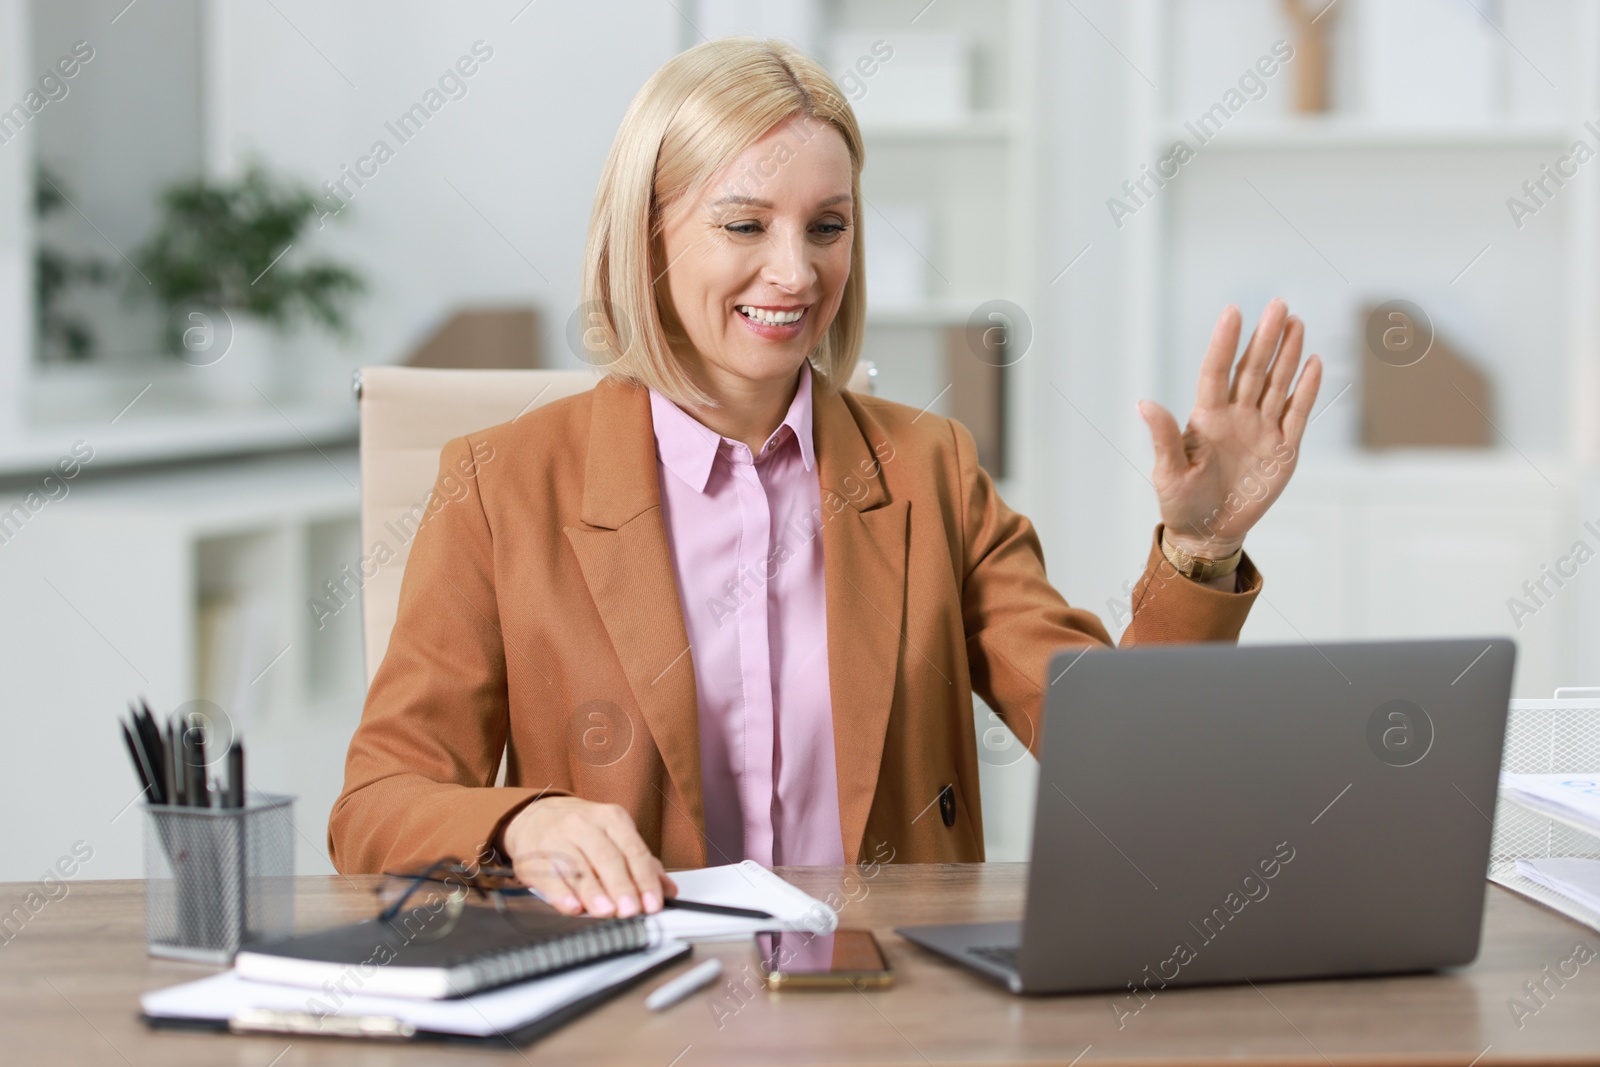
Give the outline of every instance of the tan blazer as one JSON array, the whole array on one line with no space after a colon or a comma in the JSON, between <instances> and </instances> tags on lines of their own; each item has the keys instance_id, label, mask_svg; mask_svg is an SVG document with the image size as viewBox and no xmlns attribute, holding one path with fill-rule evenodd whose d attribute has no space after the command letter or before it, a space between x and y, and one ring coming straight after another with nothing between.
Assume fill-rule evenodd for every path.
<instances>
[{"instance_id":1,"label":"tan blazer","mask_svg":"<svg viewBox=\"0 0 1600 1067\"><path fill-rule=\"evenodd\" d=\"M447 857L478 857L503 823L532 798L559 793L621 804L669 869L728 862L706 852L694 673L663 521L648 391L609 376L594 389L445 445L439 478L456 496L420 525L403 578L396 625L348 752L345 787L330 816L329 849L338 870L367 873ZM818 377L814 383L814 431L822 491L828 663L844 856L912 862L978 861L985 858L972 694L975 690L1037 755L1043 684L1050 656L1063 647L1111 643L1095 615L1069 606L1049 582L1032 523L1003 504L977 460L973 437L959 422L872 396L829 392ZM1241 569L1243 593L1224 593L1176 576L1154 540L1122 644L1235 640L1261 582L1248 560ZM508 745L507 785L492 785ZM948 786L955 808L936 802Z\"/></svg>"}]
</instances>

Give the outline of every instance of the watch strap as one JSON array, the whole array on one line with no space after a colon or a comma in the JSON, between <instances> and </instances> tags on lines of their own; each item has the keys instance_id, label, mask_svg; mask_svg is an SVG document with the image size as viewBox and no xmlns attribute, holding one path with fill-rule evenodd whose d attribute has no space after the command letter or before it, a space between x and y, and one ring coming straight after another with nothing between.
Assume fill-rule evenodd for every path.
<instances>
[{"instance_id":1,"label":"watch strap","mask_svg":"<svg viewBox=\"0 0 1600 1067\"><path fill-rule=\"evenodd\" d=\"M1242 546L1227 557L1216 559L1192 555L1170 544L1164 530L1160 539L1160 549L1167 560L1182 576L1198 582L1206 582L1235 572L1241 562L1243 553Z\"/></svg>"}]
</instances>

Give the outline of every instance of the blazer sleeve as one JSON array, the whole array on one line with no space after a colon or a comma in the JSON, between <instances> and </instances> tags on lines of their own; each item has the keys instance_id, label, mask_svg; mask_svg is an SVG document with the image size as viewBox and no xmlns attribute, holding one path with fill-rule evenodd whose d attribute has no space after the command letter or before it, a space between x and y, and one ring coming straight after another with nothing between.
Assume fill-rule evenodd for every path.
<instances>
[{"instance_id":1,"label":"blazer sleeve","mask_svg":"<svg viewBox=\"0 0 1600 1067\"><path fill-rule=\"evenodd\" d=\"M962 540L962 611L972 687L1037 756L1044 678L1051 657L1063 648L1111 646L1111 636L1096 614L1070 606L1047 579L1041 546L1031 521L1002 502L988 474L978 465L975 441L966 427L951 419L959 475ZM1239 592L1224 592L1180 576L1160 551L1157 524L1144 572L1131 595L1133 616L1121 639L1121 645L1235 640L1263 582L1247 555L1239 566Z\"/></svg>"},{"instance_id":2,"label":"blazer sleeve","mask_svg":"<svg viewBox=\"0 0 1600 1067\"><path fill-rule=\"evenodd\" d=\"M416 534L402 580L396 620L386 654L369 687L362 718L349 746L343 791L333 807L328 830L329 854L340 873L368 873L430 863L445 857L481 862L490 860L495 832L520 808L542 795L569 795L565 791L493 786L508 732L507 677L494 578L492 544L470 442L464 437L448 441L441 454L438 478Z\"/></svg>"}]
</instances>

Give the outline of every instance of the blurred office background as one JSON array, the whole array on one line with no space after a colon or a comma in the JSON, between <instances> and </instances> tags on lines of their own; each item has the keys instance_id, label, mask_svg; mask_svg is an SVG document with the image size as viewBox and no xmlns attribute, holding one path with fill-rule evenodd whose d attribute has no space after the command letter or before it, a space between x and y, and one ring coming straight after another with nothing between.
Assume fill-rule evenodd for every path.
<instances>
[{"instance_id":1,"label":"blurred office background","mask_svg":"<svg viewBox=\"0 0 1600 1067\"><path fill-rule=\"evenodd\" d=\"M81 839L95 848L83 877L138 877L141 829L135 782L113 718L137 694L164 713L206 700L249 739L254 786L298 795L299 871L328 872L323 831L362 702L359 500L351 371L364 364L412 362L582 367L571 332L586 228L598 173L627 102L663 60L702 39L741 31L788 38L826 62L855 101L868 146L863 223L872 311L866 349L883 396L961 418L975 430L1005 498L1036 521L1053 581L1120 634L1157 514L1137 399L1152 396L1185 417L1213 320L1232 301L1251 325L1272 295L1285 297L1329 371L1293 485L1247 545L1267 579L1245 639L1295 643L1398 635L1511 634L1520 643L1516 696L1600 680L1600 361L1600 0L677 0L498 0L444 5L363 0L0 0L0 818L0 879L31 880ZM990 858L1027 856L1034 760L978 706Z\"/></svg>"}]
</instances>

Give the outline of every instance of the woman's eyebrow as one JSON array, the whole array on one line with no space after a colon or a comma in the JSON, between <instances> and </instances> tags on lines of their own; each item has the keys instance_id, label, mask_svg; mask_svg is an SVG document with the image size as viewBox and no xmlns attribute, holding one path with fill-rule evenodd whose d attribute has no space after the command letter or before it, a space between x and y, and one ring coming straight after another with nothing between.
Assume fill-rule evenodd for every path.
<instances>
[{"instance_id":1,"label":"woman's eyebrow","mask_svg":"<svg viewBox=\"0 0 1600 1067\"><path fill-rule=\"evenodd\" d=\"M714 207L729 204L766 208L770 209L774 206L771 201L735 194L730 194L712 202L707 206ZM830 206L834 204L851 201L851 194L840 194L820 201L816 206L820 208Z\"/></svg>"}]
</instances>

